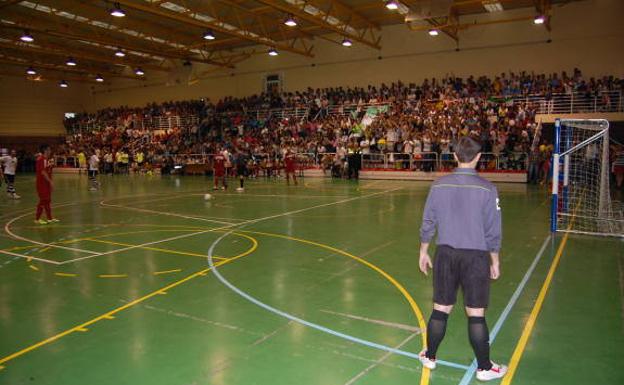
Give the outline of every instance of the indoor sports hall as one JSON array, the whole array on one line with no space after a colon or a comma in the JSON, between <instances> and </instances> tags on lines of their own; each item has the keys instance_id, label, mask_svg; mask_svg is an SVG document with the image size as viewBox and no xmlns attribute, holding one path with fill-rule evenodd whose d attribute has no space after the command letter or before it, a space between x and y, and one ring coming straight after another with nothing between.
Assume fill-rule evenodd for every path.
<instances>
[{"instance_id":1,"label":"indoor sports hall","mask_svg":"<svg viewBox=\"0 0 624 385\"><path fill-rule=\"evenodd\" d=\"M624 380L624 99L623 2L618 0L120 0L0 0L0 385L146 384L157 385L380 385L384 384L465 385L486 382L509 385L622 384Z\"/></svg>"}]
</instances>

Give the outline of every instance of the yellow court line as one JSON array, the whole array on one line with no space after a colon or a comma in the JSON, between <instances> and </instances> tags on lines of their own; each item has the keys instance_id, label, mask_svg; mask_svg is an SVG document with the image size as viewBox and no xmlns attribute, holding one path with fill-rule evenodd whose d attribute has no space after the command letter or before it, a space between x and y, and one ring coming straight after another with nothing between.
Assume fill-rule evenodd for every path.
<instances>
[{"instance_id":1,"label":"yellow court line","mask_svg":"<svg viewBox=\"0 0 624 385\"><path fill-rule=\"evenodd\" d=\"M179 268L177 269L175 269L163 271L158 271L153 273L153 275L160 275L173 273L177 272L181 272L183 270Z\"/></svg>"},{"instance_id":2,"label":"yellow court line","mask_svg":"<svg viewBox=\"0 0 624 385\"><path fill-rule=\"evenodd\" d=\"M74 332L86 330L87 327L104 319L110 320L113 315L147 300L163 292L165 292L197 277L201 276L211 270L208 268L192 274L182 279L177 281L117 308L81 324L66 330L5 357L0 359L0 366L5 363L21 356L36 349L51 343L61 338ZM230 258L224 261L217 262L214 266L220 266L234 261L252 253L257 249L258 243L255 238L242 234L236 234L252 240L253 245L250 249L236 256Z\"/></svg>"},{"instance_id":3,"label":"yellow court line","mask_svg":"<svg viewBox=\"0 0 624 385\"><path fill-rule=\"evenodd\" d=\"M526 323L521 336L512 355L508 368L508 372L501 382L501 385L510 385L525 349L529 338L532 333L535 324L550 286L552 279L557 268L570 233L566 233L559 247L551 265L545 280L541 288L536 301Z\"/></svg>"},{"instance_id":4,"label":"yellow court line","mask_svg":"<svg viewBox=\"0 0 624 385\"><path fill-rule=\"evenodd\" d=\"M181 255L194 256L204 258L206 258L206 255L196 253L179 251L167 249L151 247L143 246L145 247L139 247L137 248L148 250ZM83 238L82 240L107 244L120 246L131 247L135 247L136 245L129 244L117 242L98 239L92 238ZM221 260L227 259L222 257L214 257Z\"/></svg>"},{"instance_id":5,"label":"yellow court line","mask_svg":"<svg viewBox=\"0 0 624 385\"><path fill-rule=\"evenodd\" d=\"M129 276L126 274L101 274L97 276L99 277L97 278L125 278Z\"/></svg>"},{"instance_id":6,"label":"yellow court line","mask_svg":"<svg viewBox=\"0 0 624 385\"><path fill-rule=\"evenodd\" d=\"M202 230L207 229L202 227L187 227L184 229L168 229L164 230L160 229L154 230L147 230L128 232L108 234L97 236L103 238L124 235L135 234L140 233L163 232L194 232L198 230ZM52 245L61 245L74 243L87 240L91 240L96 242L100 242L104 243L105 241L101 240L96 237L87 237L85 238L78 238L56 242L49 243ZM41 245L29 245L27 246L22 246L4 250L0 250L0 252L5 251L21 250L26 249L31 249L41 247ZM188 255L195 254L191 256L200 256L204 258L207 256L203 255L190 253ZM183 252L177 252L172 250L168 250L167 253L174 253L178 254ZM225 259L227 258L219 257L215 256L216 259ZM141 248L148 249L147 247L143 247ZM129 246L135 246L133 245L126 245ZM166 250L165 248L160 250Z\"/></svg>"},{"instance_id":7,"label":"yellow court line","mask_svg":"<svg viewBox=\"0 0 624 385\"><path fill-rule=\"evenodd\" d=\"M501 385L510 385L516 372L525 349L543 305L547 293L561 258L569 237L569 231L564 236L552 262L545 280L541 288L536 301L526 323L520 338L515 348L508 366L508 372L501 382ZM571 229L576 219L575 214L582 201L580 199L573 212L572 218L567 230Z\"/></svg>"},{"instance_id":8,"label":"yellow court line","mask_svg":"<svg viewBox=\"0 0 624 385\"><path fill-rule=\"evenodd\" d=\"M416 316L420 328L423 332L421 336L424 347L426 343L426 338L424 333L426 326L422 313L415 301L403 286L390 275L380 268L373 264L361 258L339 249L312 241L297 238L284 235L250 231L236 231L231 234L242 236L252 241L253 245L249 250L236 256L216 263L216 267L229 263L252 253L257 249L258 243L256 239L243 233L256 234L292 240L320 247L351 258L361 263L379 273L396 287L407 300ZM197 277L204 276L212 269L208 268L190 275L182 279L124 305L84 323L64 331L10 355L0 359L0 365L5 363L38 348L53 342L69 334L79 331L88 331L87 327L103 319L112 319L115 314L138 304L152 297L165 294L171 289ZM423 367L421 376L420 385L426 385L429 383L430 375L430 370Z\"/></svg>"},{"instance_id":9,"label":"yellow court line","mask_svg":"<svg viewBox=\"0 0 624 385\"><path fill-rule=\"evenodd\" d=\"M55 271L54 275L64 277L75 277L78 275L76 274L70 273L56 272Z\"/></svg>"},{"instance_id":10,"label":"yellow court line","mask_svg":"<svg viewBox=\"0 0 624 385\"><path fill-rule=\"evenodd\" d=\"M381 275L399 290L408 302L418 321L419 327L422 331L421 336L422 342L422 346L426 347L426 325L423 314L416 302L406 289L395 279L391 275L372 263L368 261L342 250L326 245L312 241L293 237L285 235L275 234L253 231L238 230L238 232L254 234L287 239L320 247L351 258L375 271ZM429 383L430 375L430 370L422 366L422 371L420 383L422 385L426 385Z\"/></svg>"},{"instance_id":11,"label":"yellow court line","mask_svg":"<svg viewBox=\"0 0 624 385\"><path fill-rule=\"evenodd\" d=\"M29 265L29 268L36 271L39 271L39 268L34 265Z\"/></svg>"},{"instance_id":12,"label":"yellow court line","mask_svg":"<svg viewBox=\"0 0 624 385\"><path fill-rule=\"evenodd\" d=\"M120 225L115 227L125 226L135 227L168 227L173 228L164 230L160 229L118 233L100 235L94 238L103 237L107 237L138 233L157 232L191 232L211 229L204 227L185 226L177 225L135 225L130 224L126 225ZM36 243L35 245L19 246L6 249L0 249L0 252L5 251L13 251L38 248L42 246ZM52 246L75 243L87 239L85 238L76 238L67 240L48 243ZM40 250L41 253L50 247ZM112 225L107 227L113 227Z\"/></svg>"}]
</instances>

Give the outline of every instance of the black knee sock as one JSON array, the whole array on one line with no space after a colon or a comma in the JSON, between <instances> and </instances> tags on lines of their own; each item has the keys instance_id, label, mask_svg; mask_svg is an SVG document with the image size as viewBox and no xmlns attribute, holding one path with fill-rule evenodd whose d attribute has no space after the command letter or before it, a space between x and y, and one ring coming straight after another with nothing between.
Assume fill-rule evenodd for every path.
<instances>
[{"instance_id":1,"label":"black knee sock","mask_svg":"<svg viewBox=\"0 0 624 385\"><path fill-rule=\"evenodd\" d=\"M492 366L489 355L490 351L489 338L489 332L485 318L486 317L468 317L468 332L470 341L478 363L478 368L481 370L489 370Z\"/></svg>"},{"instance_id":2,"label":"black knee sock","mask_svg":"<svg viewBox=\"0 0 624 385\"><path fill-rule=\"evenodd\" d=\"M240 178L239 181L240 179L240 187L243 188L244 186L244 178Z\"/></svg>"},{"instance_id":3,"label":"black knee sock","mask_svg":"<svg viewBox=\"0 0 624 385\"><path fill-rule=\"evenodd\" d=\"M437 350L445 335L448 316L448 314L437 310L433 310L427 326L427 349L426 356L431 359L435 359Z\"/></svg>"}]
</instances>

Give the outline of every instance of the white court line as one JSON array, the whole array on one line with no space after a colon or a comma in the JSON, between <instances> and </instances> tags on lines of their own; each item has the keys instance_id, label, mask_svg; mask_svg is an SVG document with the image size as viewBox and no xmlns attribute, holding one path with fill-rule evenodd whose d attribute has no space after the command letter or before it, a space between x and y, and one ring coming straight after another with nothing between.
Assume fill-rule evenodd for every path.
<instances>
[{"instance_id":1,"label":"white court line","mask_svg":"<svg viewBox=\"0 0 624 385\"><path fill-rule=\"evenodd\" d=\"M17 235L10 230L12 223L28 215L32 215L32 211L31 211L19 216L12 219L6 223L4 228L5 232L15 239L31 243L46 247L55 248L92 254L97 256L99 253L90 250L86 250L77 248L68 247L47 243L37 241ZM77 204L78 203L70 203L68 204L54 206L55 209L60 207L69 206Z\"/></svg>"},{"instance_id":2,"label":"white court line","mask_svg":"<svg viewBox=\"0 0 624 385\"><path fill-rule=\"evenodd\" d=\"M93 256L99 255L100 253L89 250L80 249L36 241L28 238L17 235L10 230L11 225L17 220L34 213L33 209L18 210L10 215L12 215L20 212L24 212L24 214L14 218L5 224L4 230L12 238L42 246L86 253L93 254ZM88 199L80 202L67 202L52 206L54 209L82 204L95 202L95 199ZM139 196L133 195L128 195L115 198L116 199L140 198L141 197L159 195L165 195L163 194L147 194ZM38 260L45 262L54 263L50 260L39 258ZM191 193L199 190L192 190L187 193ZM2 218L8 215L2 215L0 218ZM14 253L16 257L19 255Z\"/></svg>"},{"instance_id":3,"label":"white court line","mask_svg":"<svg viewBox=\"0 0 624 385\"><path fill-rule=\"evenodd\" d=\"M319 208L335 205L383 194L401 189L399 187L394 189L386 190L342 200L291 211L237 223L227 225L215 228L181 235L137 245L131 246L93 255L86 256L64 261L60 263L62 265L84 260L99 256L103 256L113 254L156 244L172 241L202 234L230 229L237 226L256 223L267 220L299 213Z\"/></svg>"},{"instance_id":4,"label":"white court line","mask_svg":"<svg viewBox=\"0 0 624 385\"><path fill-rule=\"evenodd\" d=\"M358 381L361 378L367 374L373 369L382 363L389 358L393 354L390 352L386 352L385 354L366 368L359 373L353 377L347 382L343 385L351 385ZM395 349L400 349L412 339L421 333L419 332L415 332L410 335L405 339L393 348Z\"/></svg>"},{"instance_id":5,"label":"white court line","mask_svg":"<svg viewBox=\"0 0 624 385\"><path fill-rule=\"evenodd\" d=\"M127 206L116 205L112 204L105 203L105 201L101 201L99 205L109 208L121 209L130 210L147 213L160 215L181 217L181 218L197 220L208 222L230 225L236 224L233 222L229 222L214 220L209 219L201 217L190 216L162 211L158 211Z\"/></svg>"},{"instance_id":6,"label":"white court line","mask_svg":"<svg viewBox=\"0 0 624 385\"><path fill-rule=\"evenodd\" d=\"M8 251L0 250L0 253L9 255L26 259L30 259L51 264L57 265L61 264L58 261L50 260L42 258L35 257L28 255L21 254L15 253Z\"/></svg>"},{"instance_id":7,"label":"white court line","mask_svg":"<svg viewBox=\"0 0 624 385\"><path fill-rule=\"evenodd\" d=\"M421 332L420 328L408 325L381 320L345 313L342 313L324 309L320 309L321 312L333 315L339 316L370 323L388 327L408 331L414 333L419 333Z\"/></svg>"},{"instance_id":8,"label":"white court line","mask_svg":"<svg viewBox=\"0 0 624 385\"><path fill-rule=\"evenodd\" d=\"M222 283L231 290L243 298L256 305L270 312L308 327L355 343L392 353L412 358L412 359L419 360L419 354L396 349L379 343L366 340L316 324L296 316L275 308L259 300L235 286L221 275L214 262L213 252L217 245L226 237L235 232L233 229L222 235L213 242L210 247L207 254L208 264L214 276ZM438 359L437 364L468 371L468 366Z\"/></svg>"},{"instance_id":9,"label":"white court line","mask_svg":"<svg viewBox=\"0 0 624 385\"><path fill-rule=\"evenodd\" d=\"M552 235L548 235L544 241L540 249L536 255L532 263L526 272L523 278L512 295L508 303L499 317L490 334L490 345L493 345L497 335L502 327L523 290L541 258ZM477 369L477 364L476 359L473 359L472 363L466 371L459 384L460 385L468 385Z\"/></svg>"},{"instance_id":10,"label":"white court line","mask_svg":"<svg viewBox=\"0 0 624 385\"><path fill-rule=\"evenodd\" d=\"M239 193L216 193L215 197L216 196L237 196L241 197L244 196L261 197L276 198L274 197L297 198L303 198L301 199L310 198L342 198L349 197L349 195L298 195L276 194L261 194ZM191 194L194 195L204 195L202 194Z\"/></svg>"}]
</instances>

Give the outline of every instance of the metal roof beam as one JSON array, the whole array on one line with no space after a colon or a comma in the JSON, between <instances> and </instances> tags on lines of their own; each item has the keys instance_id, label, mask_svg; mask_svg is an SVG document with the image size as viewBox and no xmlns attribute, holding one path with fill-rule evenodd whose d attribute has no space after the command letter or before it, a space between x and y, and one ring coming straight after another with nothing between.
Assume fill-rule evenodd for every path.
<instances>
[{"instance_id":1,"label":"metal roof beam","mask_svg":"<svg viewBox=\"0 0 624 385\"><path fill-rule=\"evenodd\" d=\"M40 53L56 56L61 56L66 58L70 56L78 60L82 59L90 61L112 65L123 65L131 67L140 67L146 70L167 72L172 69L156 65L143 63L136 61L130 61L125 58L118 58L114 56L110 58L90 54L84 51L77 50L46 41L44 46L36 46L29 44L18 42L8 42L0 41L0 47L9 48L25 52Z\"/></svg>"},{"instance_id":2,"label":"metal roof beam","mask_svg":"<svg viewBox=\"0 0 624 385\"><path fill-rule=\"evenodd\" d=\"M208 29L255 43L264 45L306 56L313 57L311 52L312 47L303 42L302 38L295 38L289 43L284 43L276 41L269 37L252 32L222 21L217 17L213 3L207 3L207 15L201 14L197 10L184 7L171 1L162 4L173 4L177 7L185 9L185 12L179 12L168 9L162 6L154 6L147 3L138 3L127 0L118 0L120 4L126 7L184 23ZM296 48L299 44L303 48Z\"/></svg>"},{"instance_id":3,"label":"metal roof beam","mask_svg":"<svg viewBox=\"0 0 624 385\"><path fill-rule=\"evenodd\" d=\"M123 41L109 34L97 34L89 32L77 32L77 29L69 27L62 30L55 29L46 24L36 24L39 22L31 18L27 21L18 21L12 20L15 24L7 24L0 21L0 27L4 28L21 30L26 29L34 32L69 40L82 40L115 47L122 49L143 53L152 56L150 59L155 60L159 57L163 57L183 60L187 60L226 67L234 68L228 64L200 58L180 53L167 52L166 49L159 50L155 48L146 48L138 45L134 42Z\"/></svg>"},{"instance_id":4,"label":"metal roof beam","mask_svg":"<svg viewBox=\"0 0 624 385\"><path fill-rule=\"evenodd\" d=\"M84 68L84 66L80 66L73 68L34 61L26 58L19 58L2 54L0 54L0 63L27 67L31 66L37 68L43 68L50 70L62 72L66 72L84 75L95 75L99 74L108 76L110 77L125 78L136 80L141 80L141 77L124 75L104 70L93 68Z\"/></svg>"},{"instance_id":5,"label":"metal roof beam","mask_svg":"<svg viewBox=\"0 0 624 385\"><path fill-rule=\"evenodd\" d=\"M349 24L353 19L355 14L351 13L346 21L342 19L346 16L340 14L341 6L336 3L332 2L327 9L320 9L323 7L316 1L290 0L286 2L279 0L255 0L258 2L274 8L283 12L291 14L301 19L306 20L327 30L338 33L354 41L356 41L376 49L381 49L380 42L380 38L375 31L377 28L369 26L362 28L355 28Z\"/></svg>"}]
</instances>

